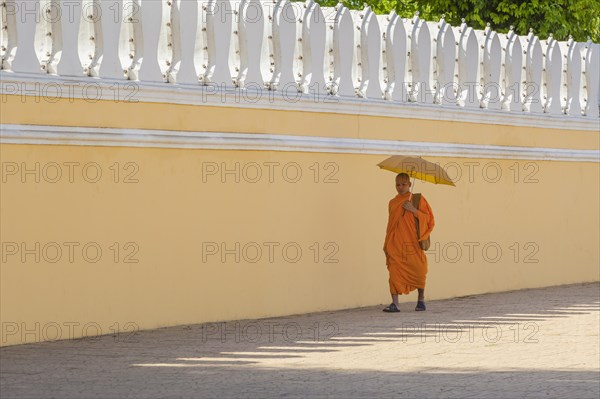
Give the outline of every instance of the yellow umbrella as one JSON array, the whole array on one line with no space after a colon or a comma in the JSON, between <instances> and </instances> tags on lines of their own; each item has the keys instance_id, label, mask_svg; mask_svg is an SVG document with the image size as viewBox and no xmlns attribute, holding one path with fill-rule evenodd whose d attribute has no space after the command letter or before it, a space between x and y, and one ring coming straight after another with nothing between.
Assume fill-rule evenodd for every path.
<instances>
[{"instance_id":1,"label":"yellow umbrella","mask_svg":"<svg viewBox=\"0 0 600 399\"><path fill-rule=\"evenodd\" d=\"M379 168L398 173L405 173L414 179L418 179L424 181L436 184L443 184L455 186L454 182L450 178L444 169L440 165L425 160L419 157L413 157L396 155L388 158L378 164Z\"/></svg>"}]
</instances>

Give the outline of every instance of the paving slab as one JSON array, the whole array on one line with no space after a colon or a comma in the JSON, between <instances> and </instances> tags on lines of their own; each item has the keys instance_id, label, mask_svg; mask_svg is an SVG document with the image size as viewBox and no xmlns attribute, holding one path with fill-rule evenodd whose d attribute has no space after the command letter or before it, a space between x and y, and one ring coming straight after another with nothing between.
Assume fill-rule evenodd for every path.
<instances>
[{"instance_id":1,"label":"paving slab","mask_svg":"<svg viewBox=\"0 0 600 399\"><path fill-rule=\"evenodd\" d=\"M265 319L191 325L81 339L12 346L0 349L0 398L383 398L600 398L600 283L590 283L465 297L427 302L427 312L414 312L414 304L401 303L401 313L381 313L381 306Z\"/></svg>"}]
</instances>

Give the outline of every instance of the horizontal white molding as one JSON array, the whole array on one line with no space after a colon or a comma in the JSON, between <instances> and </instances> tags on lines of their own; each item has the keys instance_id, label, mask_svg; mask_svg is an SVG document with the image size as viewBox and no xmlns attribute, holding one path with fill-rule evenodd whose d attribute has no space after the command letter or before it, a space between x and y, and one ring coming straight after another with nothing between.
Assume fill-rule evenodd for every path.
<instances>
[{"instance_id":1,"label":"horizontal white molding","mask_svg":"<svg viewBox=\"0 0 600 399\"><path fill-rule=\"evenodd\" d=\"M60 99L83 99L93 103L101 100L127 103L131 102L162 103L192 105L313 112L433 120L554 129L593 131L600 131L600 119L593 117L541 114L534 114L523 112L496 111L478 108L470 109L453 106L419 103L403 102L322 95L303 94L290 91L287 97L280 91L240 89L236 88L221 88L209 86L143 82L135 81L69 77L49 75L38 75L0 71L0 93L4 103L6 95L13 95L37 98L36 101L55 102Z\"/></svg>"},{"instance_id":2,"label":"horizontal white molding","mask_svg":"<svg viewBox=\"0 0 600 399\"><path fill-rule=\"evenodd\" d=\"M194 132L133 129L71 127L23 125L6 125L1 125L0 144L26 144L136 147L234 150L294 151L299 152L330 153L408 155L442 157L538 160L580 162L600 162L600 150L563 149L463 144L361 139L238 133Z\"/></svg>"}]
</instances>

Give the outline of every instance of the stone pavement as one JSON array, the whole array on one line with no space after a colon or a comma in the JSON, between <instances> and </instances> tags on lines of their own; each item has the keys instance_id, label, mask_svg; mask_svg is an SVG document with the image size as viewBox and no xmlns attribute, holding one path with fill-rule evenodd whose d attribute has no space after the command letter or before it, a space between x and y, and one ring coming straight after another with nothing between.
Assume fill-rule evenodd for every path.
<instances>
[{"instance_id":1,"label":"stone pavement","mask_svg":"<svg viewBox=\"0 0 600 399\"><path fill-rule=\"evenodd\" d=\"M333 397L351 398L406 397L472 398L600 398L600 284L594 283L473 296L429 302L427 312L414 312L414 304L401 304L402 313L388 314L381 312L382 306L268 319L185 326L111 336L15 346L0 349L0 395L1 399L42 397L65 398L213 398L310 398Z\"/></svg>"}]
</instances>

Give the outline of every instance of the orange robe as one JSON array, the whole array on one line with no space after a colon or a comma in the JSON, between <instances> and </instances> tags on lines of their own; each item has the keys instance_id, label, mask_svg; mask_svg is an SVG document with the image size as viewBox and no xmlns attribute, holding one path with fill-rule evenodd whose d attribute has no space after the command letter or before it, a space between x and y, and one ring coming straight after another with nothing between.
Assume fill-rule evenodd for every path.
<instances>
[{"instance_id":1,"label":"orange robe","mask_svg":"<svg viewBox=\"0 0 600 399\"><path fill-rule=\"evenodd\" d=\"M384 248L387 254L386 262L389 273L389 285L391 294L406 294L418 288L425 288L427 268L427 259L425 253L419 246L416 232L415 215L408 211L404 212L403 203L409 200L410 193L402 195L399 194L389 202L389 216ZM433 213L427 201L422 195L419 205L418 215L420 230L420 240L428 238L434 226L434 218Z\"/></svg>"}]
</instances>

